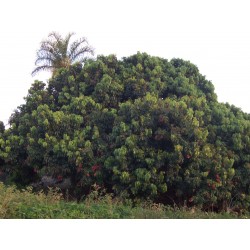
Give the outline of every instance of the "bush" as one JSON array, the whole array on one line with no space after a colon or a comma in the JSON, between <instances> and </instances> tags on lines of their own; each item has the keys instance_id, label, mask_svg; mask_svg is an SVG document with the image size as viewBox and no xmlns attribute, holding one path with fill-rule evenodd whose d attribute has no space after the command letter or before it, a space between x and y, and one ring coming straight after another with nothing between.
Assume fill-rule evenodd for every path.
<instances>
[{"instance_id":1,"label":"bush","mask_svg":"<svg viewBox=\"0 0 250 250\"><path fill-rule=\"evenodd\" d=\"M10 128L0 132L0 168L10 176L10 180L20 187L39 183L42 177L49 176L58 184L69 178L71 185L68 192L71 196L80 200L88 195L93 184L97 184L110 193L137 201L150 199L152 202L191 207L200 207L206 211L226 211L230 209L239 212L249 211L250 203L250 187L249 183L250 165L250 116L233 106L218 102L213 85L200 74L198 68L189 62L179 59L168 60L157 57L152 57L144 53L138 53L130 57L119 60L114 56L100 56L95 59L87 60L83 67L78 64L66 69L62 69L50 79L47 88L44 83L37 81L32 85L26 98L26 103L20 106L10 118Z\"/></svg>"}]
</instances>

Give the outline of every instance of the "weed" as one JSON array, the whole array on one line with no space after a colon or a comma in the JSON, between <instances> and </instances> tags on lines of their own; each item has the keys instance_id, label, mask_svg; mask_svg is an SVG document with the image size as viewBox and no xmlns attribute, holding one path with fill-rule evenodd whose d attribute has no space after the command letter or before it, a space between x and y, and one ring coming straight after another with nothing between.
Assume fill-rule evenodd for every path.
<instances>
[{"instance_id":1,"label":"weed","mask_svg":"<svg viewBox=\"0 0 250 250\"><path fill-rule=\"evenodd\" d=\"M86 199L79 203L75 202L68 202L62 199L62 196L58 189L50 189L46 195L43 191L34 194L32 188L30 188L19 190L14 186L6 186L0 182L0 218L34 218L45 219L49 218L72 219L98 219L102 218L109 219L181 219L214 219L249 218L249 214L239 215L228 212L220 213L204 212L195 207L191 208L183 207L182 208L167 206L160 204L153 203L149 201L139 203L134 205L129 201L117 198L103 190L97 185L93 185L91 194L85 198Z\"/></svg>"}]
</instances>

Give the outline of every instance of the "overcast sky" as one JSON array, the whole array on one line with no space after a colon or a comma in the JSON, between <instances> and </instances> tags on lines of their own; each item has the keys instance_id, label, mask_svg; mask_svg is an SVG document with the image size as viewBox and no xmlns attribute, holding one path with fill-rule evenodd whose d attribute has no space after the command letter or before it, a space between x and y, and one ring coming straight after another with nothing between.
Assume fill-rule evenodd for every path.
<instances>
[{"instance_id":1,"label":"overcast sky","mask_svg":"<svg viewBox=\"0 0 250 250\"><path fill-rule=\"evenodd\" d=\"M250 113L250 30L249 26L250 20L248 1L239 0L235 1L191 0L165 0L143 1L131 0L121 1L115 0L65 1L45 0L41 1L9 0L0 2L0 29L1 33L0 44L0 119L6 124L11 114L16 107L24 102L23 98L34 80L38 79L46 82L51 75L45 72L31 78L31 73L34 68L35 57L41 41L52 31L57 31L64 35L70 32L76 32L77 37L85 36L95 49L96 54L116 54L119 58L132 55L138 51L168 59L175 58L181 58L188 60L197 65L201 73L214 84L219 101L229 103L239 107L244 111Z\"/></svg>"}]
</instances>

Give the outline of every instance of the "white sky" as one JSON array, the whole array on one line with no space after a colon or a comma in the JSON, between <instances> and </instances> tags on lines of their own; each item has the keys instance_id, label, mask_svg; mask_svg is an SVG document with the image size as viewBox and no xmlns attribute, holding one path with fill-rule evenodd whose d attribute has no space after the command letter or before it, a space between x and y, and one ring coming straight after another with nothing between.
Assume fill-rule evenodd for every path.
<instances>
[{"instance_id":1,"label":"white sky","mask_svg":"<svg viewBox=\"0 0 250 250\"><path fill-rule=\"evenodd\" d=\"M239 107L244 111L250 113L250 30L249 26L250 20L248 1L240 0L231 1L211 0L174 0L170 1L166 0L142 1L132 0L120 1L116 0L64 1L46 0L40 1L14 0L0 1L0 119L6 123L11 114L16 107L24 102L23 97L27 95L27 91L35 79L46 81L51 74L41 73L32 78L30 73L34 68L35 57L41 41L52 31L57 31L64 35L70 32L76 32L78 37L85 36L95 49L96 54L116 54L119 58L132 55L138 51L169 59L178 57L188 60L197 65L201 73L214 84L219 101L229 103Z\"/></svg>"}]
</instances>

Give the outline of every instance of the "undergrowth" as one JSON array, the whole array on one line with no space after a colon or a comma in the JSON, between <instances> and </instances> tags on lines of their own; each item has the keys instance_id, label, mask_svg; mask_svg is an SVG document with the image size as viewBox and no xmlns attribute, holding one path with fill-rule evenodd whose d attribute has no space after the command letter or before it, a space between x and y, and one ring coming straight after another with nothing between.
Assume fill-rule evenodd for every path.
<instances>
[{"instance_id":1,"label":"undergrowth","mask_svg":"<svg viewBox=\"0 0 250 250\"><path fill-rule=\"evenodd\" d=\"M2 183L0 183L0 218L13 219L47 219L51 218L56 219L218 219L249 218L249 215L242 215L230 213L222 213L204 212L196 208L181 208L166 206L149 202L145 202L135 205L128 201L122 201L119 199L112 196L112 194L107 194L101 190L97 185L93 185L93 190L89 196L80 203L74 202L69 202L65 201L59 191L60 190L50 189L45 193L43 192L33 193L31 188L19 190L14 186L6 186Z\"/></svg>"}]
</instances>

